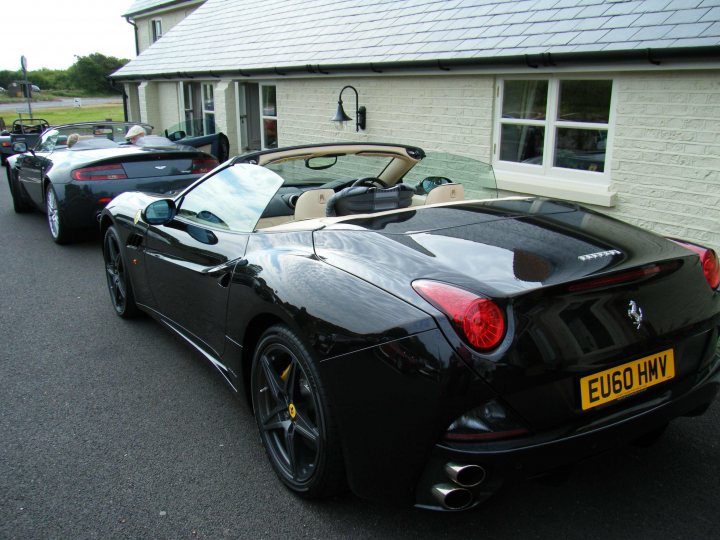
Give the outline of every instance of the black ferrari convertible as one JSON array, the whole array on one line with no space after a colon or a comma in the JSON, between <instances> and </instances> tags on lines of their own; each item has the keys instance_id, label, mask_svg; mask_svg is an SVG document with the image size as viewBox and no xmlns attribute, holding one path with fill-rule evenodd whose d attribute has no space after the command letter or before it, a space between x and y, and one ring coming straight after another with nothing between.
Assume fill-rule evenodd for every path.
<instances>
[{"instance_id":1,"label":"black ferrari convertible","mask_svg":"<svg viewBox=\"0 0 720 540\"><path fill-rule=\"evenodd\" d=\"M720 272L713 250L664 238L571 203L531 197L496 198L492 171L487 165L450 155L427 156L420 148L385 144L331 144L264 151L232 159L175 196L127 192L115 198L101 213L105 267L113 308L123 318L145 311L183 339L216 367L232 389L249 398L269 460L281 481L294 492L309 499L333 494L347 486L361 497L410 503L425 508L460 510L476 506L507 481L539 475L619 445L657 438L673 418L703 414L716 396L720 383ZM692 455L677 456L678 467Z\"/></svg>"},{"instance_id":2,"label":"black ferrari convertible","mask_svg":"<svg viewBox=\"0 0 720 540\"><path fill-rule=\"evenodd\" d=\"M9 186L15 211L26 212L36 208L46 212L51 236L58 243L65 243L72 240L79 229L96 229L99 213L112 198L122 192L138 190L166 193L183 189L219 164L212 155L202 152L191 146L177 144L164 137L151 135L152 126L142 125L148 135L131 144L124 139L133 123L109 122L79 123L51 127L44 131L32 149L24 142L15 143L12 150L18 153L8 158L6 167ZM198 140L197 144L208 144L202 140Z\"/></svg>"}]
</instances>

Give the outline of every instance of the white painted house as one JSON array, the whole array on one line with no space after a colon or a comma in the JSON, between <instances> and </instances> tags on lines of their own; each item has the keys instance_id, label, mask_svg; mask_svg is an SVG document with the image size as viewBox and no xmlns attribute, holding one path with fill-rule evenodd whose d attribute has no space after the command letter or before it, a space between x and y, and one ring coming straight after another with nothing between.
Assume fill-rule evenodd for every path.
<instances>
[{"instance_id":1,"label":"white painted house","mask_svg":"<svg viewBox=\"0 0 720 540\"><path fill-rule=\"evenodd\" d=\"M614 216L670 236L682 237L720 249L720 0L239 0L206 0L112 77L126 85L131 120L145 121L161 129L181 127L194 133L220 130L229 136L233 154L259 148L341 140L399 142L473 157L493 164L499 187L506 192L552 196L585 203ZM356 132L354 125L339 132L331 120L342 88L352 84L367 112L365 129ZM355 94L346 90L342 96L346 112L355 117Z\"/></svg>"}]
</instances>

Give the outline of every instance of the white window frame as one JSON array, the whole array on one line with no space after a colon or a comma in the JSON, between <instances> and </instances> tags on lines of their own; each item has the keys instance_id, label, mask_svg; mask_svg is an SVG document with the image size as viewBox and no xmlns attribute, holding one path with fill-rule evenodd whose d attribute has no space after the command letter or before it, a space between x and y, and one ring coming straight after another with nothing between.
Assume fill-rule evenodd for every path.
<instances>
[{"instance_id":1,"label":"white window frame","mask_svg":"<svg viewBox=\"0 0 720 540\"><path fill-rule=\"evenodd\" d=\"M265 128L264 130L265 119L271 119L276 121L276 130L278 125L278 120L277 85L273 83L260 83L258 95L259 99L260 124L261 144L262 149L267 149L265 138ZM275 89L276 100L275 107L275 116L264 114L263 99L264 87L274 87ZM279 147L279 133L277 136L278 140L275 147Z\"/></svg>"},{"instance_id":2,"label":"white window frame","mask_svg":"<svg viewBox=\"0 0 720 540\"><path fill-rule=\"evenodd\" d=\"M154 43L160 39L163 35L162 24L162 18L153 18L149 21L150 25L150 44ZM156 33L156 29L160 31Z\"/></svg>"},{"instance_id":3,"label":"white window frame","mask_svg":"<svg viewBox=\"0 0 720 540\"><path fill-rule=\"evenodd\" d=\"M216 127L215 119L216 120L215 114L214 103L214 84L211 82L201 82L201 95L202 117L202 125L203 135L212 134L207 132L206 125L206 116L213 116L213 123ZM213 109L205 109L207 93L208 90L213 104Z\"/></svg>"},{"instance_id":4,"label":"white window frame","mask_svg":"<svg viewBox=\"0 0 720 540\"><path fill-rule=\"evenodd\" d=\"M611 165L616 116L616 99L617 79L610 74L582 75L569 73L560 75L552 74L532 76L509 76L497 79L493 142L492 161L499 189L568 199L591 204L614 206L616 195L611 191L612 185ZM572 122L557 120L557 110L559 102L560 84L561 80L611 80L612 84L608 124L602 124L582 122ZM556 128L567 128L600 130L607 129L604 172L596 172L554 167ZM548 96L545 120L514 119L502 118L503 93L505 81L548 80ZM500 160L501 129L503 124L530 125L543 126L545 130L542 165L527 164Z\"/></svg>"}]
</instances>

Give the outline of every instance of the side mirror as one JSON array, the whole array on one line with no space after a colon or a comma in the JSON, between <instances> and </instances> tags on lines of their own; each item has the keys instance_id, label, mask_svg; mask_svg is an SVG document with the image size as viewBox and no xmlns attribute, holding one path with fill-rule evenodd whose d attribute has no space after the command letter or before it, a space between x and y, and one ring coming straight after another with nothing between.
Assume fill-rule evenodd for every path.
<instances>
[{"instance_id":1,"label":"side mirror","mask_svg":"<svg viewBox=\"0 0 720 540\"><path fill-rule=\"evenodd\" d=\"M23 142L15 142L12 146L12 148L13 152L18 153L24 153L28 151L27 143Z\"/></svg>"},{"instance_id":2,"label":"side mirror","mask_svg":"<svg viewBox=\"0 0 720 540\"><path fill-rule=\"evenodd\" d=\"M161 199L150 204L142 211L142 217L145 222L151 225L163 225L172 221L176 214L176 207L174 201L170 199Z\"/></svg>"},{"instance_id":3,"label":"side mirror","mask_svg":"<svg viewBox=\"0 0 720 540\"><path fill-rule=\"evenodd\" d=\"M186 136L186 132L181 130L180 131L176 131L167 135L167 138L172 141L175 142L185 138Z\"/></svg>"}]
</instances>

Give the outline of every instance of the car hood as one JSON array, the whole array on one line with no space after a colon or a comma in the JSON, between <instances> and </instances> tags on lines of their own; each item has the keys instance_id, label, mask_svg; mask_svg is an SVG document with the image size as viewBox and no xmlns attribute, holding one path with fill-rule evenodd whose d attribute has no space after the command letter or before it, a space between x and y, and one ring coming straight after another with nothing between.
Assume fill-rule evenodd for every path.
<instances>
[{"instance_id":1,"label":"car hood","mask_svg":"<svg viewBox=\"0 0 720 540\"><path fill-rule=\"evenodd\" d=\"M418 278L435 279L452 283L492 296L508 296L547 286L571 282L668 258L689 255L688 251L661 237L592 211L564 202L533 198L515 198L426 208L344 220L314 232L316 253L323 260L393 292L408 291L408 282Z\"/></svg>"}]
</instances>

